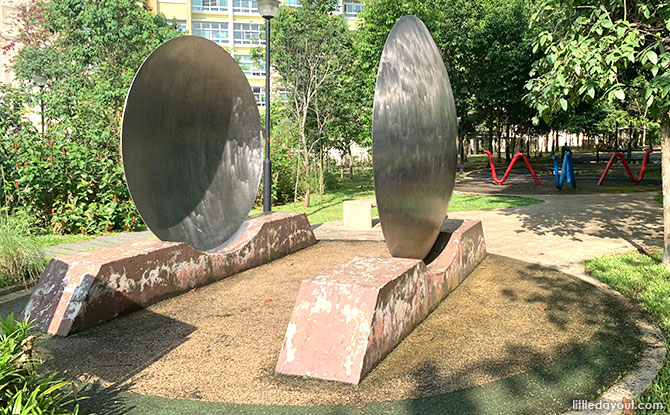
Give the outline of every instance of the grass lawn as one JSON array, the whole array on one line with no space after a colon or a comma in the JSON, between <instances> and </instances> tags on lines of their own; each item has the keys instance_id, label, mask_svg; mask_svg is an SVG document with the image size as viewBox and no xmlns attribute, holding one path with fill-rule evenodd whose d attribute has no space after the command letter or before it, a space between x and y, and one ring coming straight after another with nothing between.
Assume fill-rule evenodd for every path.
<instances>
[{"instance_id":1,"label":"grass lawn","mask_svg":"<svg viewBox=\"0 0 670 415\"><path fill-rule=\"evenodd\" d=\"M663 201L663 197L662 193L657 194L654 198L654 199L660 203L664 202Z\"/></svg>"},{"instance_id":2,"label":"grass lawn","mask_svg":"<svg viewBox=\"0 0 670 415\"><path fill-rule=\"evenodd\" d=\"M592 276L606 283L627 296L632 297L644 306L657 320L666 337L666 348L670 343L670 270L661 264L662 250L658 249L648 255L641 254L636 252L600 257L585 262L585 266ZM636 402L663 402L666 407L664 414L670 414L670 346L663 367L655 379L650 389L637 399ZM635 414L658 414L662 412L647 412L639 410Z\"/></svg>"},{"instance_id":3,"label":"grass lawn","mask_svg":"<svg viewBox=\"0 0 670 415\"><path fill-rule=\"evenodd\" d=\"M50 234L46 235L40 235L31 237L38 248L43 248L56 245L63 244L85 241L96 237L101 235L83 235L79 234L71 235L59 235Z\"/></svg>"},{"instance_id":4,"label":"grass lawn","mask_svg":"<svg viewBox=\"0 0 670 415\"><path fill-rule=\"evenodd\" d=\"M278 211L305 212L312 224L342 220L342 205L344 201L361 199L374 198L374 187L370 170L356 173L353 180L342 179L338 187L321 196L317 194L312 194L310 208L304 208L303 201L277 206L273 206L273 210ZM533 205L543 203L541 200L517 197L503 196L482 196L466 194L453 194L450 204L449 212L472 210L481 210ZM263 209L257 208L251 211L250 215L261 213ZM378 215L377 209L373 208L373 217Z\"/></svg>"}]
</instances>

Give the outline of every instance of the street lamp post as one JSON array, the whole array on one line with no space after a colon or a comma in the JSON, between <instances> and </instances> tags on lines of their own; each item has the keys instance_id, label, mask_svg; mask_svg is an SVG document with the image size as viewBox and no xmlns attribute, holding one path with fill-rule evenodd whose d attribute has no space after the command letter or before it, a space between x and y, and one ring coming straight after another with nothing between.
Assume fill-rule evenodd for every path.
<instances>
[{"instance_id":1,"label":"street lamp post","mask_svg":"<svg viewBox=\"0 0 670 415\"><path fill-rule=\"evenodd\" d=\"M44 110L43 94L43 90L47 84L47 79L42 76L34 76L33 81L34 85L40 88L40 105L41 125L41 129L42 135L44 138L45 134Z\"/></svg>"},{"instance_id":2,"label":"street lamp post","mask_svg":"<svg viewBox=\"0 0 670 415\"><path fill-rule=\"evenodd\" d=\"M270 55L270 20L276 16L278 12L280 2L277 0L257 0L257 6L259 14L265 19L266 27L265 26L266 36L266 63L265 67L266 75L266 94L265 105L266 127L266 147L264 163L263 200L263 204L264 212L271 212L271 197L272 193L271 188L272 183L271 174L270 145L271 124L270 113L270 96L271 78Z\"/></svg>"}]
</instances>

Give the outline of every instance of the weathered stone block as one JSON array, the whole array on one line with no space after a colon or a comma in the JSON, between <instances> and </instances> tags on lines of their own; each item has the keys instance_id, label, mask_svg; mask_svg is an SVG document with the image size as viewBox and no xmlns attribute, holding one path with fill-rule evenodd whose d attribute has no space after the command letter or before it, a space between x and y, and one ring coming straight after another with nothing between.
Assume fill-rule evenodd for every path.
<instances>
[{"instance_id":1,"label":"weathered stone block","mask_svg":"<svg viewBox=\"0 0 670 415\"><path fill-rule=\"evenodd\" d=\"M486 254L482 225L479 221L463 222L452 232L446 245L428 267L422 260L395 258L357 257L326 272L302 283L276 368L277 373L305 376L357 384L421 322L473 270Z\"/></svg>"},{"instance_id":2,"label":"weathered stone block","mask_svg":"<svg viewBox=\"0 0 670 415\"><path fill-rule=\"evenodd\" d=\"M112 319L119 315L139 309L240 272L269 262L314 244L316 240L305 215L297 213L275 212L252 218L246 222L238 236L230 243L217 251L201 252L183 243L152 241L132 242L52 259L35 289L24 311L24 318L34 319L39 330L56 335L66 336Z\"/></svg>"}]
</instances>

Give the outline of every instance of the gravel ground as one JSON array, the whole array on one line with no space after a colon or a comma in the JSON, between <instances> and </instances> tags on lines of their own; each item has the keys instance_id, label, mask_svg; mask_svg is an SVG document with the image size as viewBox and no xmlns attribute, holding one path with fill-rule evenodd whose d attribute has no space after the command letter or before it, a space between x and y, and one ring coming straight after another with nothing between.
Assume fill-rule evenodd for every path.
<instances>
[{"instance_id":1,"label":"gravel ground","mask_svg":"<svg viewBox=\"0 0 670 415\"><path fill-rule=\"evenodd\" d=\"M596 377L612 382L635 360L637 333L626 306L579 280L539 266L492 254L413 332L358 386L273 374L300 282L358 254L389 256L385 244L378 242L323 242L289 256L67 338L54 338L42 344L48 369L59 370L84 381L154 396L243 404L324 405L347 404L361 407L370 403L438 395L488 383L513 376L547 364L589 343L614 340L619 345L630 345L631 354L611 364L594 367Z\"/></svg>"}]
</instances>

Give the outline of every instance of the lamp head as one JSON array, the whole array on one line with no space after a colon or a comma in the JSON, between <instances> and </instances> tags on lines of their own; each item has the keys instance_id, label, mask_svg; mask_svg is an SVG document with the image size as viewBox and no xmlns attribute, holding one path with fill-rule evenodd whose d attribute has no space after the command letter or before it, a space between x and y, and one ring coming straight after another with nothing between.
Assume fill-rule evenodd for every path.
<instances>
[{"instance_id":1,"label":"lamp head","mask_svg":"<svg viewBox=\"0 0 670 415\"><path fill-rule=\"evenodd\" d=\"M41 88L45 87L47 84L47 80L45 77L41 76L34 76L33 79L33 84Z\"/></svg>"},{"instance_id":2,"label":"lamp head","mask_svg":"<svg viewBox=\"0 0 670 415\"><path fill-rule=\"evenodd\" d=\"M267 19L272 19L277 15L280 3L279 0L257 0L257 7L259 14L263 17Z\"/></svg>"}]
</instances>

